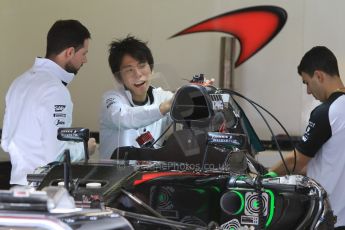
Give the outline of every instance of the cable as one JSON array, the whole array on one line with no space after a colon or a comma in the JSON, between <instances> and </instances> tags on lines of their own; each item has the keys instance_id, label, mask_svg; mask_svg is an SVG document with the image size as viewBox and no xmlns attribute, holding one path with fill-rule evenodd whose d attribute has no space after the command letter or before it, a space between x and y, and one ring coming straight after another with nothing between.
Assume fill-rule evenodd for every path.
<instances>
[{"instance_id":1,"label":"cable","mask_svg":"<svg viewBox=\"0 0 345 230\"><path fill-rule=\"evenodd\" d=\"M292 172L296 171L295 170L296 164L296 152L294 144L291 137L288 132L278 119L270 112L259 104L254 101L250 99L246 98L242 95L237 92L233 91L235 94L236 95L241 97L247 100L247 99L251 101L254 104L259 107L271 116L279 125L283 130L284 132L287 136L289 140L292 147L293 147L294 157L294 164ZM275 139L275 136L272 137Z\"/></svg>"},{"instance_id":2,"label":"cable","mask_svg":"<svg viewBox=\"0 0 345 230\"><path fill-rule=\"evenodd\" d=\"M207 158L208 143L208 141L206 144L204 153L203 158L201 172L204 172L206 162Z\"/></svg>"},{"instance_id":3,"label":"cable","mask_svg":"<svg viewBox=\"0 0 345 230\"><path fill-rule=\"evenodd\" d=\"M284 131L287 131L286 130L278 120L269 112L261 106L255 102L239 93L232 90L226 89L220 89L220 91L223 91L232 95L238 96L244 99L250 103L253 107L259 114L264 121L269 130L270 131L276 145L284 166L287 173L288 174L290 175L291 173L287 166L281 151L280 147L272 129L268 123L266 119L257 107L257 106L259 107L269 114L273 119L277 121L279 125L283 128ZM296 152L295 154L295 161L296 163ZM295 163L294 165L293 169L295 169Z\"/></svg>"},{"instance_id":4,"label":"cable","mask_svg":"<svg viewBox=\"0 0 345 230\"><path fill-rule=\"evenodd\" d=\"M274 133L272 129L268 123L266 119L263 115L258 109L254 103L249 99L247 100L247 98L243 96L242 98L248 101L255 109L257 111L264 121L266 125L270 131L271 134L274 140L281 158L286 171L289 175L291 174L287 166L281 151L280 146L278 143L276 138L275 137ZM241 94L240 98L242 96ZM239 96L238 94L237 96Z\"/></svg>"},{"instance_id":5,"label":"cable","mask_svg":"<svg viewBox=\"0 0 345 230\"><path fill-rule=\"evenodd\" d=\"M292 147L293 147L294 157L294 162L292 172L294 172L296 167L297 162L296 151L294 143L292 141L291 137L288 132L278 119L270 112L259 104L254 101L251 100L247 98L249 100L253 103L259 107L271 116L279 125L283 130L287 136L289 140ZM280 147L281 146L277 145L277 141L275 136L273 136L274 139L278 149L280 149ZM239 97L240 95L240 94L236 92L238 95ZM282 155L280 152L280 156L282 157ZM240 96L244 97L243 95ZM284 158L283 161L284 163Z\"/></svg>"},{"instance_id":6,"label":"cable","mask_svg":"<svg viewBox=\"0 0 345 230\"><path fill-rule=\"evenodd\" d=\"M157 142L157 141L161 139L164 135L170 128L173 124L175 122L171 122L169 125L164 131L157 139L158 140L156 140L147 148L152 148Z\"/></svg>"}]
</instances>

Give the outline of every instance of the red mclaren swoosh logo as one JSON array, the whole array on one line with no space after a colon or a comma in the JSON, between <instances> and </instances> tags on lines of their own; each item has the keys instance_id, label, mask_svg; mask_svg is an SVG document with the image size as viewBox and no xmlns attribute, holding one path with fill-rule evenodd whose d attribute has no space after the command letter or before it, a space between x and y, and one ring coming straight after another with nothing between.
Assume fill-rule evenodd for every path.
<instances>
[{"instance_id":1,"label":"red mclaren swoosh logo","mask_svg":"<svg viewBox=\"0 0 345 230\"><path fill-rule=\"evenodd\" d=\"M171 38L183 35L200 32L221 32L233 35L235 37L239 40L241 48L239 56L235 64L236 68L251 57L266 45L278 34L285 24L287 19L287 14L285 10L281 8L273 6L257 6L255 7L251 7L229 12L203 21L180 32L172 36Z\"/></svg>"}]
</instances>

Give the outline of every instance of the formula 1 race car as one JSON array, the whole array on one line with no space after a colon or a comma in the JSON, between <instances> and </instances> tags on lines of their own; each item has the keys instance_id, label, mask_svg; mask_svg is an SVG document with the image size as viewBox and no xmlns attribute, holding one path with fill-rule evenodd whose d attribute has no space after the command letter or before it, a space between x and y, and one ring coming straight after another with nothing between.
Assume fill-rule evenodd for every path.
<instances>
[{"instance_id":1,"label":"formula 1 race car","mask_svg":"<svg viewBox=\"0 0 345 230\"><path fill-rule=\"evenodd\" d=\"M38 191L3 191L0 195L0 226L11 226L20 220L34 218L55 224L63 228L104 229L283 229L334 229L335 219L325 191L316 181L304 176L290 174L280 177L268 177L266 168L255 160L255 154L263 149L253 128L239 105L234 99L234 95L241 95L232 91L218 89L193 82L180 88L176 93L171 111L173 131L161 148L153 148L155 140L142 139L142 148L130 147L121 147L115 150L111 160L95 162L87 161L74 164L70 163L67 150L63 163L48 166L38 174L32 174L28 178ZM87 142L87 129L60 129L60 139ZM57 199L57 194L64 194L64 199ZM53 228L45 226L40 225L41 228ZM74 202L67 202L71 197ZM14 198L22 195L19 200Z\"/></svg>"}]
</instances>

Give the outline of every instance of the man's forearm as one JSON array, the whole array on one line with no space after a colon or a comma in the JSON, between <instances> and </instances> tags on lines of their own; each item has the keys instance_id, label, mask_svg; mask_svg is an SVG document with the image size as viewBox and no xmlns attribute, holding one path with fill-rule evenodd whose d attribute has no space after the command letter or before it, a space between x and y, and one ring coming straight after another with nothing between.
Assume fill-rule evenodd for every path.
<instances>
[{"instance_id":1,"label":"man's forearm","mask_svg":"<svg viewBox=\"0 0 345 230\"><path fill-rule=\"evenodd\" d=\"M284 159L285 163L285 166L283 161L281 161L274 165L270 170L278 174L279 175L284 175L288 174L288 172L286 168L287 167L290 172L293 170L294 162L293 158L289 157L285 157Z\"/></svg>"},{"instance_id":2,"label":"man's forearm","mask_svg":"<svg viewBox=\"0 0 345 230\"><path fill-rule=\"evenodd\" d=\"M308 162L310 158L304 155L296 150L296 154L295 155L294 151L290 152L284 159L287 167L290 173L299 174L305 174L306 167ZM280 162L273 166L270 170L275 172L279 175L283 175L288 174L288 173L284 164L281 160Z\"/></svg>"}]
</instances>

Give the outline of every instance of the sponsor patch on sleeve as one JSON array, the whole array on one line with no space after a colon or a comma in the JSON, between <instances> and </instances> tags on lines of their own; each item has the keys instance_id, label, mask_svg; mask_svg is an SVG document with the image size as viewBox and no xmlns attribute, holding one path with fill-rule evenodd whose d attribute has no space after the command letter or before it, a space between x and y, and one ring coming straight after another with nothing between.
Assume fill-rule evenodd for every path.
<instances>
[{"instance_id":1,"label":"sponsor patch on sleeve","mask_svg":"<svg viewBox=\"0 0 345 230\"><path fill-rule=\"evenodd\" d=\"M55 113L54 112L53 117L57 117L66 118L66 114L64 113Z\"/></svg>"},{"instance_id":2,"label":"sponsor patch on sleeve","mask_svg":"<svg viewBox=\"0 0 345 230\"><path fill-rule=\"evenodd\" d=\"M106 105L107 109L116 102L115 99L116 98L108 98L106 101Z\"/></svg>"},{"instance_id":3,"label":"sponsor patch on sleeve","mask_svg":"<svg viewBox=\"0 0 345 230\"><path fill-rule=\"evenodd\" d=\"M55 112L62 112L66 107L66 105L54 105Z\"/></svg>"},{"instance_id":4,"label":"sponsor patch on sleeve","mask_svg":"<svg viewBox=\"0 0 345 230\"><path fill-rule=\"evenodd\" d=\"M310 131L315 127L315 123L310 121L309 122L309 123L303 136L302 137L302 141L304 142L308 141L308 140L310 136Z\"/></svg>"},{"instance_id":5,"label":"sponsor patch on sleeve","mask_svg":"<svg viewBox=\"0 0 345 230\"><path fill-rule=\"evenodd\" d=\"M55 121L55 125L58 126L64 126L65 125L65 121L62 119L56 119Z\"/></svg>"}]
</instances>

